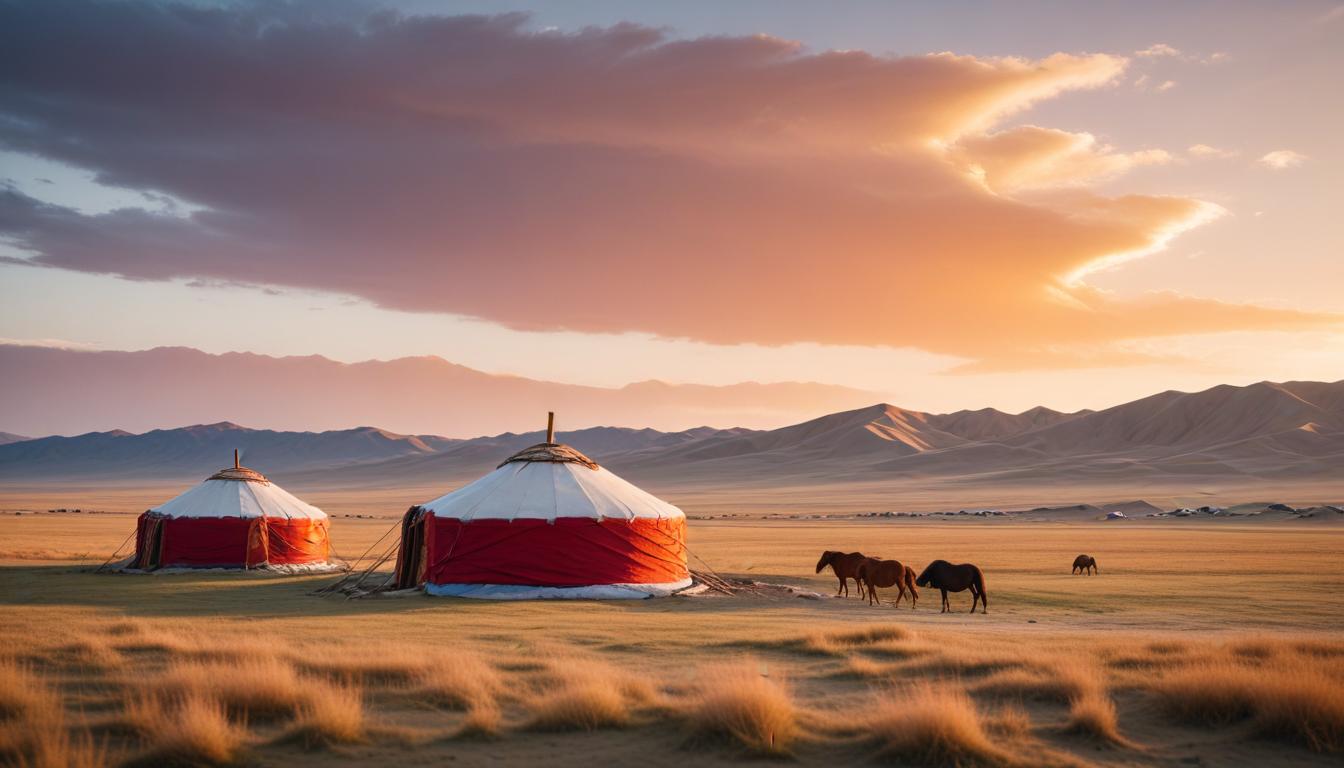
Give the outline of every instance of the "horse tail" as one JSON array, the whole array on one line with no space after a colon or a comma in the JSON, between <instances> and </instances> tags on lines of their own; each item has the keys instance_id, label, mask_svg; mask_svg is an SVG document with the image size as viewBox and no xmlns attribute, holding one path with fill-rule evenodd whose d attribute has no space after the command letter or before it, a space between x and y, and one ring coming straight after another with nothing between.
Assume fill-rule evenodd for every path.
<instances>
[{"instance_id":1,"label":"horse tail","mask_svg":"<svg viewBox=\"0 0 1344 768\"><path fill-rule=\"evenodd\" d=\"M982 571L980 570L978 566L974 566L974 583L977 589L979 590L982 604L987 605L987 593L985 587L985 582Z\"/></svg>"}]
</instances>

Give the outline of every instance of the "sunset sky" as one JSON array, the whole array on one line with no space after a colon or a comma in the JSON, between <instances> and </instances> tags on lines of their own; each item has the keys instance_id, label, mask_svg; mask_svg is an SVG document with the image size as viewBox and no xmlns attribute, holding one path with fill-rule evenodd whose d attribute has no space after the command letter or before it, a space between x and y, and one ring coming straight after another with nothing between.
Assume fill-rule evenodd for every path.
<instances>
[{"instance_id":1,"label":"sunset sky","mask_svg":"<svg viewBox=\"0 0 1344 768\"><path fill-rule=\"evenodd\" d=\"M649 379L690 383L813 381L871 390L900 405L926 410L1102 407L1158 391L1274 379L1344 379L1344 232L1339 211L1344 170L1344 5L1336 3L686 3L95 3L0 1L0 335L4 342L127 351L167 345L356 361L430 354L487 372L611 387Z\"/></svg>"}]
</instances>

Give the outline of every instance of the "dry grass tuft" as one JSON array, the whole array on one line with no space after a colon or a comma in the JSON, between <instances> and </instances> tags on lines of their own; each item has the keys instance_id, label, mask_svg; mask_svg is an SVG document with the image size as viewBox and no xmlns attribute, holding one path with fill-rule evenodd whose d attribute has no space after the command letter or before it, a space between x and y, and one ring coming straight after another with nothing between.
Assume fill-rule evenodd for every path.
<instances>
[{"instance_id":1,"label":"dry grass tuft","mask_svg":"<svg viewBox=\"0 0 1344 768\"><path fill-rule=\"evenodd\" d=\"M138 691L128 695L123 699L120 713L98 723L97 728L101 732L137 739L147 743L157 731L161 729L167 718L163 704L156 695L142 691Z\"/></svg>"},{"instance_id":2,"label":"dry grass tuft","mask_svg":"<svg viewBox=\"0 0 1344 768\"><path fill-rule=\"evenodd\" d=\"M834 642L841 645L866 645L884 641L906 641L914 639L914 633L903 626L891 624L871 625L862 629L839 632L833 632L826 635Z\"/></svg>"},{"instance_id":3,"label":"dry grass tuft","mask_svg":"<svg viewBox=\"0 0 1344 768\"><path fill-rule=\"evenodd\" d=\"M591 730L610 727L623 727L631 722L631 706L650 703L657 694L647 682L603 663L586 659L568 658L555 664L552 671L555 679L551 688L537 696L531 703L532 720L529 727L540 730Z\"/></svg>"},{"instance_id":4,"label":"dry grass tuft","mask_svg":"<svg viewBox=\"0 0 1344 768\"><path fill-rule=\"evenodd\" d=\"M488 702L492 703L504 686L500 674L477 654L464 652L437 657L429 666L419 670L413 684L415 697L433 704L453 709L466 710Z\"/></svg>"},{"instance_id":5,"label":"dry grass tuft","mask_svg":"<svg viewBox=\"0 0 1344 768\"><path fill-rule=\"evenodd\" d=\"M301 706L293 724L284 736L285 740L299 743L306 749L315 749L341 744L354 744L367 742L368 734L362 692L350 684L322 684L312 691L305 702Z\"/></svg>"},{"instance_id":6,"label":"dry grass tuft","mask_svg":"<svg viewBox=\"0 0 1344 768\"><path fill-rule=\"evenodd\" d=\"M698 685L689 702L685 715L691 742L728 742L741 745L754 754L776 756L787 755L800 735L798 716L788 685L783 681L765 676L755 662L747 660L738 664L711 668L702 671Z\"/></svg>"},{"instance_id":7,"label":"dry grass tuft","mask_svg":"<svg viewBox=\"0 0 1344 768\"><path fill-rule=\"evenodd\" d=\"M861 629L836 632L814 632L797 639L779 642L772 644L812 655L827 656L841 656L856 648L875 652L890 651L889 655L910 656L918 651L904 644L914 639L914 633L900 625L872 625Z\"/></svg>"},{"instance_id":8,"label":"dry grass tuft","mask_svg":"<svg viewBox=\"0 0 1344 768\"><path fill-rule=\"evenodd\" d=\"M984 726L987 731L997 735L1009 738L1022 738L1028 736L1031 732L1033 724L1029 714L1019 706L1006 706L1001 708L992 715L984 720Z\"/></svg>"},{"instance_id":9,"label":"dry grass tuft","mask_svg":"<svg viewBox=\"0 0 1344 768\"><path fill-rule=\"evenodd\" d=\"M492 701L475 703L470 707L455 737L463 739L493 739L498 737L502 731L503 715L498 703Z\"/></svg>"},{"instance_id":10,"label":"dry grass tuft","mask_svg":"<svg viewBox=\"0 0 1344 768\"><path fill-rule=\"evenodd\" d=\"M838 675L844 677L857 677L863 679L881 679L890 677L893 672L892 668L864 657L855 656L846 659L844 667Z\"/></svg>"},{"instance_id":11,"label":"dry grass tuft","mask_svg":"<svg viewBox=\"0 0 1344 768\"><path fill-rule=\"evenodd\" d=\"M0 722L49 720L62 717L62 708L59 700L32 671L29 667L18 664L11 659L0 660Z\"/></svg>"},{"instance_id":12,"label":"dry grass tuft","mask_svg":"<svg viewBox=\"0 0 1344 768\"><path fill-rule=\"evenodd\" d=\"M964 691L923 683L912 687L902 694L882 696L873 708L867 732L878 742L880 757L919 765L942 766L960 766L975 765L996 766L1013 764L1011 757L993 744L987 735L975 705Z\"/></svg>"},{"instance_id":13,"label":"dry grass tuft","mask_svg":"<svg viewBox=\"0 0 1344 768\"><path fill-rule=\"evenodd\" d=\"M80 768L105 765L104 749L94 746L88 731L82 731L77 738L72 738L65 725L65 712L60 699L32 670L8 658L0 661L0 764L41 768Z\"/></svg>"},{"instance_id":14,"label":"dry grass tuft","mask_svg":"<svg viewBox=\"0 0 1344 768\"><path fill-rule=\"evenodd\" d=\"M103 638L94 636L92 637L82 637L75 641L59 647L56 651L56 657L61 661L81 668L102 671L117 669L124 663L124 658Z\"/></svg>"},{"instance_id":15,"label":"dry grass tuft","mask_svg":"<svg viewBox=\"0 0 1344 768\"><path fill-rule=\"evenodd\" d=\"M268 720L290 716L308 700L307 690L313 684L300 679L291 665L273 656L251 656L234 664L200 661L176 662L159 681L159 687L168 697L195 696L218 700L234 713L254 719Z\"/></svg>"},{"instance_id":16,"label":"dry grass tuft","mask_svg":"<svg viewBox=\"0 0 1344 768\"><path fill-rule=\"evenodd\" d=\"M243 748L243 729L230 722L224 707L219 701L197 694L191 694L172 703L165 708L168 717L154 734L149 749L138 757L128 762L127 766L162 766L166 765L221 766L236 762Z\"/></svg>"},{"instance_id":17,"label":"dry grass tuft","mask_svg":"<svg viewBox=\"0 0 1344 768\"><path fill-rule=\"evenodd\" d=\"M1010 695L1066 703L1086 697L1104 695L1107 686L1103 672L1087 660L1077 657L1064 660L1048 668L1040 669L1011 669L996 673L979 683L975 688L976 692L1000 695Z\"/></svg>"},{"instance_id":18,"label":"dry grass tuft","mask_svg":"<svg viewBox=\"0 0 1344 768\"><path fill-rule=\"evenodd\" d=\"M1250 719L1259 735L1295 741L1321 753L1344 751L1344 688L1333 675L1321 671L1316 664L1301 662L1280 662L1251 667L1226 661L1219 663L1208 663L1173 671L1155 683L1153 688L1164 708L1174 716L1189 723L1214 726Z\"/></svg>"},{"instance_id":19,"label":"dry grass tuft","mask_svg":"<svg viewBox=\"0 0 1344 768\"><path fill-rule=\"evenodd\" d=\"M28 755L18 757L12 764L21 768L103 768L109 764L105 748L95 744L89 733L83 732L72 738L60 723L34 730L29 736Z\"/></svg>"},{"instance_id":20,"label":"dry grass tuft","mask_svg":"<svg viewBox=\"0 0 1344 768\"><path fill-rule=\"evenodd\" d=\"M1065 726L1066 732L1082 735L1104 743L1122 746L1130 746L1130 742L1122 736L1119 730L1116 708L1110 697L1100 692L1091 692L1073 700L1070 704L1069 718Z\"/></svg>"}]
</instances>

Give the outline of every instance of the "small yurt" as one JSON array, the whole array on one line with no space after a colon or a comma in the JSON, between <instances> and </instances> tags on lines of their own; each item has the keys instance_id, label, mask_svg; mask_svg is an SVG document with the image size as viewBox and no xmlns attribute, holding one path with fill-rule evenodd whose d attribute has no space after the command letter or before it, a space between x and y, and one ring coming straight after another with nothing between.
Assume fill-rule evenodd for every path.
<instances>
[{"instance_id":1,"label":"small yurt","mask_svg":"<svg viewBox=\"0 0 1344 768\"><path fill-rule=\"evenodd\" d=\"M423 586L432 595L501 599L571 598L641 598L666 595L692 585L687 565L686 520L683 511L618 477L570 446L554 443L553 417L545 441L508 457L494 471L457 490L409 509L403 520L395 587Z\"/></svg>"},{"instance_id":2,"label":"small yurt","mask_svg":"<svg viewBox=\"0 0 1344 768\"><path fill-rule=\"evenodd\" d=\"M143 513L138 520L135 555L126 567L143 570L171 567L214 568L268 568L299 571L341 570L345 564L330 559L328 516L320 509L298 499L256 471L239 465L236 450L233 467L222 469L180 495Z\"/></svg>"}]
</instances>

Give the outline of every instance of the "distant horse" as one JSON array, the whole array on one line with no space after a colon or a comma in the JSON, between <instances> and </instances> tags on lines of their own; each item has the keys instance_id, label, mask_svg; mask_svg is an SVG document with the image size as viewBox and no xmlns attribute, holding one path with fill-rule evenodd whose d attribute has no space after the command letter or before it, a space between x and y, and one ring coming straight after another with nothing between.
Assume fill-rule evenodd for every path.
<instances>
[{"instance_id":1,"label":"distant horse","mask_svg":"<svg viewBox=\"0 0 1344 768\"><path fill-rule=\"evenodd\" d=\"M916 580L917 586L938 588L941 592L942 600L942 612L949 612L948 591L958 592L970 589L973 595L971 614L975 612L977 602L982 603L982 612L987 613L987 598L982 571L974 564L960 564L954 565L944 560L935 560L926 567Z\"/></svg>"},{"instance_id":2,"label":"distant horse","mask_svg":"<svg viewBox=\"0 0 1344 768\"><path fill-rule=\"evenodd\" d=\"M876 604L880 605L880 599L877 595L875 588L897 586L898 596L894 604L898 605L900 601L905 595L907 588L911 591L912 610L917 601L918 595L913 586L913 570L895 560L888 560L877 558L867 558L858 567L858 579L866 589L870 605Z\"/></svg>"},{"instance_id":3,"label":"distant horse","mask_svg":"<svg viewBox=\"0 0 1344 768\"><path fill-rule=\"evenodd\" d=\"M1075 574L1081 573L1089 575L1097 572L1097 564L1095 558L1085 554L1079 554L1073 562L1072 573Z\"/></svg>"},{"instance_id":4,"label":"distant horse","mask_svg":"<svg viewBox=\"0 0 1344 768\"><path fill-rule=\"evenodd\" d=\"M859 552L845 553L827 550L823 552L816 566L816 572L820 573L825 567L830 566L835 574L839 581L838 596L843 592L844 596L849 597L848 579L854 579L860 591L860 598L864 597L863 590L863 584L857 574L860 564L868 558Z\"/></svg>"}]
</instances>

